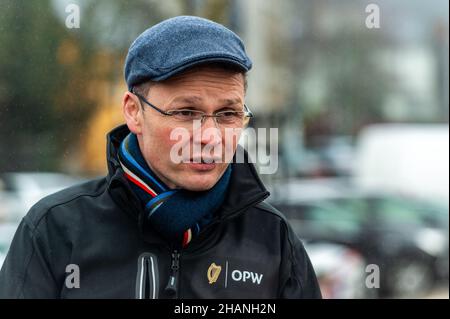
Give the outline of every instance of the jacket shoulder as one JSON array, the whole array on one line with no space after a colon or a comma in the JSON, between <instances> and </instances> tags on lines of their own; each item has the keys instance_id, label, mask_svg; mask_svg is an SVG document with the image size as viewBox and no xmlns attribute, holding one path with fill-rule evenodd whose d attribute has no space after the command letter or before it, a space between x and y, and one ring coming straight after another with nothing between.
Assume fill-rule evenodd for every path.
<instances>
[{"instance_id":1,"label":"jacket shoulder","mask_svg":"<svg viewBox=\"0 0 450 319\"><path fill-rule=\"evenodd\" d=\"M272 214L279 219L280 219L285 222L287 221L287 220L283 213L268 203L264 201L255 205L255 207L267 213Z\"/></svg>"},{"instance_id":2,"label":"jacket shoulder","mask_svg":"<svg viewBox=\"0 0 450 319\"><path fill-rule=\"evenodd\" d=\"M105 177L93 179L64 189L43 198L33 205L24 218L26 222L36 227L43 218L54 208L59 206L63 206L75 201L82 200L86 198L98 197L106 190L107 182Z\"/></svg>"}]
</instances>

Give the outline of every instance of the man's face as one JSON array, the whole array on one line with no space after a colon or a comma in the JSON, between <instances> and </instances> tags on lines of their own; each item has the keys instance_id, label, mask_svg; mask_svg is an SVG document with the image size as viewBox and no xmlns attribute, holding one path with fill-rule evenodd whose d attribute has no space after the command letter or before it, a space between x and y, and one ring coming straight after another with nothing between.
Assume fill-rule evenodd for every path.
<instances>
[{"instance_id":1,"label":"man's face","mask_svg":"<svg viewBox=\"0 0 450 319\"><path fill-rule=\"evenodd\" d=\"M223 160L226 147L234 154L237 144L237 139L228 140L225 146L224 127L217 125L212 118L206 118L200 128L193 128L192 122L188 123L180 123L173 118L162 114L143 103L144 111L140 108L139 99L131 93L126 93L124 97L124 113L129 129L137 136L142 153L148 164L158 177L171 188L182 188L195 191L207 190L214 186L223 174L229 164ZM189 109L202 111L208 114L226 110L237 111L242 111L244 103L244 75L213 67L202 67L187 71L165 81L156 83L152 85L146 98L152 104L165 111L181 109ZM183 146L188 147L190 162L175 163L171 157L175 143L180 146L179 139L171 139L171 132L178 127L189 133ZM221 150L219 163L197 163L202 159L210 162L213 156L218 154L210 150L214 149Z\"/></svg>"}]
</instances>

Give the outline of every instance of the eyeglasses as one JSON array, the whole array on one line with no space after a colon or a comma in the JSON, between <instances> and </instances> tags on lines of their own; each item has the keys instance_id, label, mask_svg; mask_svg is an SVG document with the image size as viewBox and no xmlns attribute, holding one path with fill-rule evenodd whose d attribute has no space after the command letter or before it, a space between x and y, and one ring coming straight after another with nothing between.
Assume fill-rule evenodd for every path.
<instances>
[{"instance_id":1,"label":"eyeglasses","mask_svg":"<svg viewBox=\"0 0 450 319\"><path fill-rule=\"evenodd\" d=\"M236 111L228 110L217 112L213 114L208 114L202 111L187 109L181 109L164 111L154 105L145 99L144 97L132 90L131 93L135 94L139 99L149 106L163 115L171 117L178 122L185 123L191 123L199 119L203 123L205 118L210 117L214 119L216 124L221 126L234 127L247 126L249 119L253 117L253 114L244 103L244 111Z\"/></svg>"}]
</instances>

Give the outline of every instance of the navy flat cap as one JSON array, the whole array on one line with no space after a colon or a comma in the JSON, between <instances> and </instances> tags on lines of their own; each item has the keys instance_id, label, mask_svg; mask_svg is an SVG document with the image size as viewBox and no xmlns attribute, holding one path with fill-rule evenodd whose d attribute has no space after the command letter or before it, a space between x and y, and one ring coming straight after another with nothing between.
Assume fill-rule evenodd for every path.
<instances>
[{"instance_id":1,"label":"navy flat cap","mask_svg":"<svg viewBox=\"0 0 450 319\"><path fill-rule=\"evenodd\" d=\"M203 18L191 16L179 16L161 22L143 32L130 46L125 63L125 78L129 91L134 86L146 81L162 81L195 65L207 62L219 62L232 64L246 72L251 69L252 63L246 52L242 41L234 32L219 24Z\"/></svg>"}]
</instances>

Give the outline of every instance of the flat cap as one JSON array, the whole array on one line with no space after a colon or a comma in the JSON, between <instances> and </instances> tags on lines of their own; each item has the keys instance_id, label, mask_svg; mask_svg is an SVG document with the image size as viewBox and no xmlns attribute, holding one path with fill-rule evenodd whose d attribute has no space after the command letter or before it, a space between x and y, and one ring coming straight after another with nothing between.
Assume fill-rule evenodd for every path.
<instances>
[{"instance_id":1,"label":"flat cap","mask_svg":"<svg viewBox=\"0 0 450 319\"><path fill-rule=\"evenodd\" d=\"M207 62L219 62L232 64L246 72L251 69L252 63L246 52L242 40L233 32L222 25L203 18L191 16L177 16L163 21L151 27L138 36L129 49L125 63L125 78L129 91L134 86L146 81L162 81L195 65Z\"/></svg>"}]
</instances>

